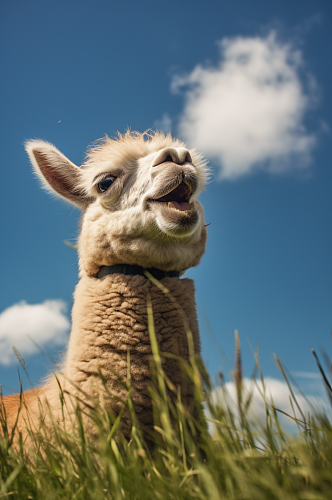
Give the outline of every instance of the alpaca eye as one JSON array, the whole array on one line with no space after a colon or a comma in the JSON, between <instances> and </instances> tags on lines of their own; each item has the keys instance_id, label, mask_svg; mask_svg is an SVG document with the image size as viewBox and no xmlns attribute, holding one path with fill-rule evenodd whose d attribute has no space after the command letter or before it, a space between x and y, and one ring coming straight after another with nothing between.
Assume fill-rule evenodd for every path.
<instances>
[{"instance_id":1,"label":"alpaca eye","mask_svg":"<svg viewBox=\"0 0 332 500\"><path fill-rule=\"evenodd\" d=\"M98 184L98 188L100 192L105 192L111 185L114 181L115 179L116 178L112 176L108 176L100 182Z\"/></svg>"}]
</instances>

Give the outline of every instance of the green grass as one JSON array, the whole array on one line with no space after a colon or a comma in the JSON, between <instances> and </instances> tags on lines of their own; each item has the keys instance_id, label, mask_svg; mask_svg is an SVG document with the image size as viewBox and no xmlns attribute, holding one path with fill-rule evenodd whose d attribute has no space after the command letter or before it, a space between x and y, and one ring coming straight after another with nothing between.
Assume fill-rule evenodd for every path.
<instances>
[{"instance_id":1,"label":"green grass","mask_svg":"<svg viewBox=\"0 0 332 500\"><path fill-rule=\"evenodd\" d=\"M302 414L301 418L289 415L292 422L296 421L298 428L297 435L289 435L280 424L280 412L265 398L264 381L257 356L257 364L263 386L262 397L265 403L265 424L254 423L247 418L251 395L243 392L240 345L236 336L237 353L234 380L237 391L237 412L228 406L213 403L211 382L200 362L191 352L190 363L182 363L185 372L195 385L196 408L198 417L194 418L182 405L180 397L173 406L168 397L168 382L163 371L154 330L152 307L148 305L150 335L154 358L152 362L158 390L151 393L154 406L156 429L155 443L153 447L147 445L142 436L132 405L130 389L130 378L128 374L128 404L133 422L130 441L125 440L119 430L119 420L108 413L86 408L97 430L97 438L91 440L82 423L82 409L76 408L77 433L71 434L54 425L50 442L43 431L33 436L34 448L28 454L21 440L19 449L13 450L11 434L7 431L5 414L0 415L4 437L0 439L0 499L131 499L153 500L164 499L253 499L286 500L290 499L313 500L332 498L332 427L329 418L323 413L319 414L313 410L311 415ZM202 408L203 402L208 409L213 426L213 433L209 432L207 418ZM294 408L298 405L294 393L290 392ZM326 388L332 396L329 380L325 376Z\"/></svg>"}]
</instances>

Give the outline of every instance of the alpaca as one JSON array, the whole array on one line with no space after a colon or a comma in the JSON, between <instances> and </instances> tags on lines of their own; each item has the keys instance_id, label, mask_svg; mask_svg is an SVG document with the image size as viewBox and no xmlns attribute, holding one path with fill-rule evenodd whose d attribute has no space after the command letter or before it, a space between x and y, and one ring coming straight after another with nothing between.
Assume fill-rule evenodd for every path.
<instances>
[{"instance_id":1,"label":"alpaca","mask_svg":"<svg viewBox=\"0 0 332 500\"><path fill-rule=\"evenodd\" d=\"M207 234L203 209L197 198L208 180L208 169L202 156L194 150L188 150L182 142L160 132L142 134L129 132L114 139L107 137L94 144L89 150L82 166L78 168L54 146L41 140L27 141L26 148L35 172L46 189L82 209L81 230L78 240L79 280L74 293L71 334L61 370L39 387L24 393L25 404L21 412L18 427L24 438L27 437L26 422L27 415L40 416L47 422L47 408L51 409L53 418L60 424L62 417L58 383L72 396L111 410L117 415L123 406L127 395L126 388L118 379L127 377L127 352L130 351L130 369L133 405L142 428L153 428L153 414L149 388L152 383L150 371L151 347L148 327L147 296L151 298L156 336L160 351L176 355L163 358L163 368L166 375L176 388L180 388L182 400L187 406L193 404L193 387L183 381L183 373L176 356L188 361L189 351L186 331L177 304L183 309L192 333L195 354L200 356L200 342L196 312L194 282L181 276L189 268L198 264L205 250ZM9 425L13 426L16 417L20 395L2 397ZM172 302L144 273L146 269L170 291L177 303ZM129 411L125 408L121 420L123 432L129 435L131 422Z\"/></svg>"}]
</instances>

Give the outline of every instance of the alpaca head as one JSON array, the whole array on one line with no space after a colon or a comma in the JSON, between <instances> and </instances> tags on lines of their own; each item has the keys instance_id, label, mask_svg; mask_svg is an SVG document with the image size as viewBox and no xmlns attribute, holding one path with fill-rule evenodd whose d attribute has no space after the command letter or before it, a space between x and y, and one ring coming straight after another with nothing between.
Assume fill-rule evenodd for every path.
<instances>
[{"instance_id":1,"label":"alpaca head","mask_svg":"<svg viewBox=\"0 0 332 500\"><path fill-rule=\"evenodd\" d=\"M206 233L203 209L197 198L204 187L208 174L205 161L195 150L188 150L182 142L162 133L144 134L128 132L114 140L107 137L89 149L86 160L80 168L76 166L51 144L38 140L28 141L26 147L35 171L47 189L83 209L82 224L78 245L81 274L95 275L101 266L116 264L135 264L145 267L154 267L167 271L172 270L183 271L197 264L205 251Z\"/></svg>"}]
</instances>

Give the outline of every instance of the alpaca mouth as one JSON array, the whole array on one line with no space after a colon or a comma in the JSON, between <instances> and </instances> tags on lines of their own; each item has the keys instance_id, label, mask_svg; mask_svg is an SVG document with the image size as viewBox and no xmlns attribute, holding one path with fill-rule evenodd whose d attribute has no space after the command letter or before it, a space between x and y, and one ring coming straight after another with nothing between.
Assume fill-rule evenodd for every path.
<instances>
[{"instance_id":1,"label":"alpaca mouth","mask_svg":"<svg viewBox=\"0 0 332 500\"><path fill-rule=\"evenodd\" d=\"M188 214L194 210L194 203L189 203L191 192L190 188L185 182L181 182L177 187L165 195L161 197L151 200L152 202L156 203L162 203L170 209L179 211Z\"/></svg>"}]
</instances>

